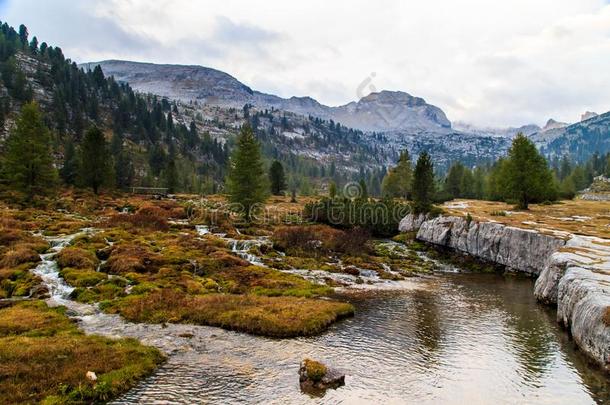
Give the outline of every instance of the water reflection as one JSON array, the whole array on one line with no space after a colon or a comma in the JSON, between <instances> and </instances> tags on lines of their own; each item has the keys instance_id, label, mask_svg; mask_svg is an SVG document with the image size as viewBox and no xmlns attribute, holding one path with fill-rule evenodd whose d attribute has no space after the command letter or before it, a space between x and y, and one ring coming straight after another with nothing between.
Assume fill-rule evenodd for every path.
<instances>
[{"instance_id":1,"label":"water reflection","mask_svg":"<svg viewBox=\"0 0 610 405\"><path fill-rule=\"evenodd\" d=\"M552 313L533 299L531 280L493 275L445 274L418 281L418 288L389 292L377 292L349 297L357 307L357 316L337 324L320 337L286 340L265 339L204 327L188 327L205 346L197 350L187 349L171 357L158 373L121 399L119 403L148 403L155 402L188 403L198 402L297 403L465 403L548 403L559 404L604 403L608 398L608 378L588 365L556 323ZM315 358L347 371L346 386L328 392L324 398L312 398L300 392L297 373L299 361L305 357Z\"/></svg>"}]
</instances>

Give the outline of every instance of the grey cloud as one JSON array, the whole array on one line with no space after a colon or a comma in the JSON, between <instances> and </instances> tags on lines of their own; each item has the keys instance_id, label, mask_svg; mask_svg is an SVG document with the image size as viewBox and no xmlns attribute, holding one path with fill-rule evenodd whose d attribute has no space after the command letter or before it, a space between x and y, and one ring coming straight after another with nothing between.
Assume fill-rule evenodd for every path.
<instances>
[{"instance_id":1,"label":"grey cloud","mask_svg":"<svg viewBox=\"0 0 610 405\"><path fill-rule=\"evenodd\" d=\"M246 24L238 24L224 16L218 16L216 19L216 27L213 36L215 40L229 44L240 44L249 43L258 45L279 39L281 37L278 33L261 28L254 25Z\"/></svg>"}]
</instances>

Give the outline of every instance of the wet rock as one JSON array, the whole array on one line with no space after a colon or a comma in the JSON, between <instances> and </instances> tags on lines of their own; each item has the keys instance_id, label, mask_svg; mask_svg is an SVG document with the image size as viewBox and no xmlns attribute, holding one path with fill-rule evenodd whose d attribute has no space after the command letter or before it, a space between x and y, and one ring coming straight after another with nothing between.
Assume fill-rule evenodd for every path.
<instances>
[{"instance_id":1,"label":"wet rock","mask_svg":"<svg viewBox=\"0 0 610 405\"><path fill-rule=\"evenodd\" d=\"M341 386L345 385L345 375L338 370L329 368L323 364L314 360L306 359L301 362L299 370L299 378L301 390L312 395L319 396L324 395L324 392L328 389L335 389Z\"/></svg>"},{"instance_id":2,"label":"wet rock","mask_svg":"<svg viewBox=\"0 0 610 405\"><path fill-rule=\"evenodd\" d=\"M49 290L47 286L41 284L36 286L31 289L30 294L30 298L37 299L48 299L50 296Z\"/></svg>"},{"instance_id":3,"label":"wet rock","mask_svg":"<svg viewBox=\"0 0 610 405\"><path fill-rule=\"evenodd\" d=\"M107 246L107 247L100 249L99 248L96 252L96 257L100 260L107 260L110 256L114 247L112 246Z\"/></svg>"},{"instance_id":4,"label":"wet rock","mask_svg":"<svg viewBox=\"0 0 610 405\"><path fill-rule=\"evenodd\" d=\"M417 239L426 242L450 248L460 252L466 253L481 259L506 266L510 270L523 272L533 275L538 275L547 264L552 254L565 244L564 240L553 236L542 234L532 230L510 227L498 223L473 221L463 217L449 216L431 219L422 223L417 234Z\"/></svg>"},{"instance_id":5,"label":"wet rock","mask_svg":"<svg viewBox=\"0 0 610 405\"><path fill-rule=\"evenodd\" d=\"M610 307L610 244L610 240L574 235L566 244L565 248L553 254L548 265L542 272L535 285L535 296L542 302L557 305L557 320L569 329L574 340L581 350L600 365L606 371L610 372L610 323L605 320Z\"/></svg>"},{"instance_id":6,"label":"wet rock","mask_svg":"<svg viewBox=\"0 0 610 405\"><path fill-rule=\"evenodd\" d=\"M423 222L429 219L428 215L420 214L409 214L400 221L399 226L399 232L410 232L417 231L421 226Z\"/></svg>"},{"instance_id":7,"label":"wet rock","mask_svg":"<svg viewBox=\"0 0 610 405\"><path fill-rule=\"evenodd\" d=\"M562 237L543 234L532 230L516 228L493 222L480 222L454 216L447 216L427 220L420 223L417 239L468 254L484 260L500 264L512 270L539 276L535 285L534 294L539 301L557 306L557 320L569 330L579 348L606 371L610 372L610 325L604 320L610 306L610 240L571 234L566 242ZM405 229L420 220L406 217L403 224Z\"/></svg>"}]
</instances>

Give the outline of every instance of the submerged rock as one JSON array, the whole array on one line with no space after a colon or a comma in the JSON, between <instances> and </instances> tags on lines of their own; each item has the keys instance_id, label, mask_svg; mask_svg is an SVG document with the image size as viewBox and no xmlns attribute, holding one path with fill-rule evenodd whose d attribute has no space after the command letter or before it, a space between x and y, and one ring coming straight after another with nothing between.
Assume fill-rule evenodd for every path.
<instances>
[{"instance_id":1,"label":"submerged rock","mask_svg":"<svg viewBox=\"0 0 610 405\"><path fill-rule=\"evenodd\" d=\"M301 362L299 370L299 378L301 389L304 392L314 395L323 395L326 390L330 388L335 389L345 384L345 375L338 370L329 368L316 360L306 359Z\"/></svg>"}]
</instances>

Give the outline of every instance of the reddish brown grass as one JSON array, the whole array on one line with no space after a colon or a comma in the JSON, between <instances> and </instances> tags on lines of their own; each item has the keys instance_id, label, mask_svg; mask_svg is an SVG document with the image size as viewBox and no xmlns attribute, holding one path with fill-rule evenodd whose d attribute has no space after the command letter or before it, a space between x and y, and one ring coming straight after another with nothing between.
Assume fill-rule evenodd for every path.
<instances>
[{"instance_id":1,"label":"reddish brown grass","mask_svg":"<svg viewBox=\"0 0 610 405\"><path fill-rule=\"evenodd\" d=\"M99 262L94 253L84 249L73 247L66 247L59 252L56 256L56 260L60 268L64 268L68 267L80 269L96 269Z\"/></svg>"},{"instance_id":2,"label":"reddish brown grass","mask_svg":"<svg viewBox=\"0 0 610 405\"><path fill-rule=\"evenodd\" d=\"M311 335L322 332L332 323L344 317L353 315L354 308L349 304L334 301L289 297L267 297L248 295L215 294L200 296L189 296L173 289L164 289L144 296L134 297L123 302L117 310L129 320L143 322L170 322L203 324L260 335L276 337L287 337Z\"/></svg>"}]
</instances>

